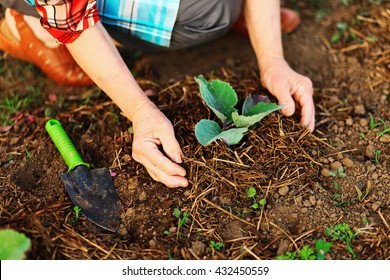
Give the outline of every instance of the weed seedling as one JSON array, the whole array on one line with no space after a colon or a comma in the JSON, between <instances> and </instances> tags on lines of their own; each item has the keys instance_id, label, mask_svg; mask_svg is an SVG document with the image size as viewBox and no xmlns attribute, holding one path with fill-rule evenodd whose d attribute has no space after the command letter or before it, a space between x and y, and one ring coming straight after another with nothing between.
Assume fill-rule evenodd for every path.
<instances>
[{"instance_id":1,"label":"weed seedling","mask_svg":"<svg viewBox=\"0 0 390 280\"><path fill-rule=\"evenodd\" d=\"M337 178L339 177L342 178L346 177L348 175L344 172L344 168L340 167L337 171L329 171L329 175L334 178L333 185L336 190L340 189L339 188L339 185L336 179Z\"/></svg>"},{"instance_id":2,"label":"weed seedling","mask_svg":"<svg viewBox=\"0 0 390 280\"><path fill-rule=\"evenodd\" d=\"M247 195L248 197L253 199L253 204L250 206L254 209L258 209L262 207L266 204L266 202L265 198L262 199L257 202L255 197L256 195L256 189L253 187L249 187L247 191Z\"/></svg>"},{"instance_id":3,"label":"weed seedling","mask_svg":"<svg viewBox=\"0 0 390 280\"><path fill-rule=\"evenodd\" d=\"M75 214L75 218L70 221L74 224L76 224L80 217L81 212L81 208L80 207L76 205L77 206L74 206L73 210Z\"/></svg>"},{"instance_id":4,"label":"weed seedling","mask_svg":"<svg viewBox=\"0 0 390 280\"><path fill-rule=\"evenodd\" d=\"M353 233L350 228L348 224L342 223L344 224L338 224L334 226L328 227L325 229L325 233L336 240L340 240L345 242L346 244L347 251L352 255L353 259L356 259L356 254L353 249L351 244L353 239L358 235L358 232Z\"/></svg>"},{"instance_id":5,"label":"weed seedling","mask_svg":"<svg viewBox=\"0 0 390 280\"><path fill-rule=\"evenodd\" d=\"M375 164L379 164L380 162L379 155L380 157L381 151L379 150L374 150L374 157L373 161Z\"/></svg>"},{"instance_id":6,"label":"weed seedling","mask_svg":"<svg viewBox=\"0 0 390 280\"><path fill-rule=\"evenodd\" d=\"M222 249L223 245L223 243L221 242L216 242L212 240L210 243L210 244L214 249L218 250L218 251Z\"/></svg>"},{"instance_id":7,"label":"weed seedling","mask_svg":"<svg viewBox=\"0 0 390 280\"><path fill-rule=\"evenodd\" d=\"M325 241L321 239L316 241L315 250L315 252L310 246L306 245L301 249L298 251L298 255L296 252L286 252L286 254L281 256L277 256L277 259L280 260L324 260L325 258L326 253L328 253L332 244L331 242L325 242Z\"/></svg>"},{"instance_id":8,"label":"weed seedling","mask_svg":"<svg viewBox=\"0 0 390 280\"><path fill-rule=\"evenodd\" d=\"M189 223L190 220L189 215L190 217L189 213L185 212L182 214L179 208L174 208L173 215L177 218L179 222L178 227L179 232L180 230L184 224Z\"/></svg>"},{"instance_id":9,"label":"weed seedling","mask_svg":"<svg viewBox=\"0 0 390 280\"><path fill-rule=\"evenodd\" d=\"M27 147L28 146L25 146L25 150L28 158L31 162L33 160L31 152L30 153Z\"/></svg>"}]
</instances>

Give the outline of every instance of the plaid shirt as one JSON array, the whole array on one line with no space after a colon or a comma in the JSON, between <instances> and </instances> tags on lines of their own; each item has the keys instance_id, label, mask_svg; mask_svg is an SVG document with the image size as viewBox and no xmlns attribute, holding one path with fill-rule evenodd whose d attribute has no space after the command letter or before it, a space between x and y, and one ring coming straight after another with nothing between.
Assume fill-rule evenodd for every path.
<instances>
[{"instance_id":1,"label":"plaid shirt","mask_svg":"<svg viewBox=\"0 0 390 280\"><path fill-rule=\"evenodd\" d=\"M70 43L77 39L81 32L89 27L94 25L99 19L105 24L130 35L155 44L168 47L179 7L180 0L74 0L26 0L35 5L37 10L41 16L41 24L55 38L62 43Z\"/></svg>"}]
</instances>

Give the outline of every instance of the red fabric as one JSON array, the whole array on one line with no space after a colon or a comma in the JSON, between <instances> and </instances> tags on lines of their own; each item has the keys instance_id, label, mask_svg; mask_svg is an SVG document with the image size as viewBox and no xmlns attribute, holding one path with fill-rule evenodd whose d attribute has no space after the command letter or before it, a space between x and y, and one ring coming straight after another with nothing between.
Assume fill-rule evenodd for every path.
<instances>
[{"instance_id":1,"label":"red fabric","mask_svg":"<svg viewBox=\"0 0 390 280\"><path fill-rule=\"evenodd\" d=\"M44 1L40 0L34 0L38 12L41 16L41 24L58 42L66 44L66 43L70 43L76 40L84 30L96 24L99 19L96 2L96 0L48 0Z\"/></svg>"}]
</instances>

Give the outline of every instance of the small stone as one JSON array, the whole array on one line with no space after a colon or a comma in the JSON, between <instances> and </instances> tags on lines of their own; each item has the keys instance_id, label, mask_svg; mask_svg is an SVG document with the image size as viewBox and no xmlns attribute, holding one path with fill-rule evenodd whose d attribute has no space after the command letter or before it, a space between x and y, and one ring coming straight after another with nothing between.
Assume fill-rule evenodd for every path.
<instances>
[{"instance_id":1,"label":"small stone","mask_svg":"<svg viewBox=\"0 0 390 280\"><path fill-rule=\"evenodd\" d=\"M203 257L205 252L206 247L205 244L199 241L194 241L193 243L192 241L192 245L191 248L194 253L199 257Z\"/></svg>"},{"instance_id":2,"label":"small stone","mask_svg":"<svg viewBox=\"0 0 390 280\"><path fill-rule=\"evenodd\" d=\"M373 145L368 145L365 150L365 156L371 159L372 157L373 159L375 155L374 152L376 149Z\"/></svg>"},{"instance_id":3,"label":"small stone","mask_svg":"<svg viewBox=\"0 0 390 280\"><path fill-rule=\"evenodd\" d=\"M310 195L309 200L312 206L313 204L313 207L316 203L316 199L315 196L311 196Z\"/></svg>"},{"instance_id":4,"label":"small stone","mask_svg":"<svg viewBox=\"0 0 390 280\"><path fill-rule=\"evenodd\" d=\"M312 205L309 200L305 200L304 199L303 204L305 207L310 207Z\"/></svg>"},{"instance_id":5,"label":"small stone","mask_svg":"<svg viewBox=\"0 0 390 280\"><path fill-rule=\"evenodd\" d=\"M352 160L348 158L344 158L342 161L342 164L347 168L349 168L353 166L353 162Z\"/></svg>"},{"instance_id":6,"label":"small stone","mask_svg":"<svg viewBox=\"0 0 390 280\"><path fill-rule=\"evenodd\" d=\"M330 164L330 166L331 170L336 171L340 169L341 167L342 169L342 164L338 161L336 161Z\"/></svg>"},{"instance_id":7,"label":"small stone","mask_svg":"<svg viewBox=\"0 0 390 280\"><path fill-rule=\"evenodd\" d=\"M364 106L365 105L356 105L354 108L354 113L358 115L364 115L366 114L366 110Z\"/></svg>"},{"instance_id":8,"label":"small stone","mask_svg":"<svg viewBox=\"0 0 390 280\"><path fill-rule=\"evenodd\" d=\"M374 180L378 179L379 175L377 173L373 173L372 176L371 176L373 180Z\"/></svg>"},{"instance_id":9,"label":"small stone","mask_svg":"<svg viewBox=\"0 0 390 280\"><path fill-rule=\"evenodd\" d=\"M379 141L382 143L390 143L390 134L387 134L383 135L383 136L379 138Z\"/></svg>"},{"instance_id":10,"label":"small stone","mask_svg":"<svg viewBox=\"0 0 390 280\"><path fill-rule=\"evenodd\" d=\"M158 245L157 244L156 240L153 239L149 241L149 244L150 248L154 248Z\"/></svg>"},{"instance_id":11,"label":"small stone","mask_svg":"<svg viewBox=\"0 0 390 280\"><path fill-rule=\"evenodd\" d=\"M122 158L123 161L127 162L131 161L131 156L129 154L125 154Z\"/></svg>"},{"instance_id":12,"label":"small stone","mask_svg":"<svg viewBox=\"0 0 390 280\"><path fill-rule=\"evenodd\" d=\"M177 227L170 227L169 229L169 233L172 234L176 233L177 231Z\"/></svg>"},{"instance_id":13,"label":"small stone","mask_svg":"<svg viewBox=\"0 0 390 280\"><path fill-rule=\"evenodd\" d=\"M348 118L346 121L346 125L348 126L352 126L353 124L353 119L352 118Z\"/></svg>"},{"instance_id":14,"label":"small stone","mask_svg":"<svg viewBox=\"0 0 390 280\"><path fill-rule=\"evenodd\" d=\"M368 120L366 119L361 119L359 123L360 123L361 126L366 127L368 126Z\"/></svg>"},{"instance_id":15,"label":"small stone","mask_svg":"<svg viewBox=\"0 0 390 280\"><path fill-rule=\"evenodd\" d=\"M278 189L278 193L282 196L283 196L287 195L289 191L289 187L288 186L284 186Z\"/></svg>"},{"instance_id":16,"label":"small stone","mask_svg":"<svg viewBox=\"0 0 390 280\"><path fill-rule=\"evenodd\" d=\"M146 192L144 191L142 191L138 198L139 198L140 201L145 201L147 198Z\"/></svg>"},{"instance_id":17,"label":"small stone","mask_svg":"<svg viewBox=\"0 0 390 280\"><path fill-rule=\"evenodd\" d=\"M381 202L380 201L376 201L378 202L373 203L371 207L374 212L376 212L379 208L381 206Z\"/></svg>"},{"instance_id":18,"label":"small stone","mask_svg":"<svg viewBox=\"0 0 390 280\"><path fill-rule=\"evenodd\" d=\"M323 168L321 172L321 174L325 177L330 177L330 170L326 168Z\"/></svg>"}]
</instances>

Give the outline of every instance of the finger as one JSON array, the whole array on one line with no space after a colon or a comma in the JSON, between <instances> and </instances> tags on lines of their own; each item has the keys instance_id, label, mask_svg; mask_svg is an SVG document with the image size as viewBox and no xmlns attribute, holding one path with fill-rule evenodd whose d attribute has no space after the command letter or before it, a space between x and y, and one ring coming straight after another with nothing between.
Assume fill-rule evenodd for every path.
<instances>
[{"instance_id":1,"label":"finger","mask_svg":"<svg viewBox=\"0 0 390 280\"><path fill-rule=\"evenodd\" d=\"M295 103L291 95L290 90L290 89L287 83L283 84L279 84L276 88L275 86L274 95L278 100L279 104L283 105L284 106L282 109L282 114L286 116L291 116L294 114L295 110Z\"/></svg>"},{"instance_id":2,"label":"finger","mask_svg":"<svg viewBox=\"0 0 390 280\"><path fill-rule=\"evenodd\" d=\"M149 153L144 153L144 157L143 155L141 164L142 163L148 171L152 178L157 181L161 182L170 187L188 187L188 180L184 177L186 173L185 169L178 165L174 163L163 155L157 148L156 146L147 149Z\"/></svg>"},{"instance_id":3,"label":"finger","mask_svg":"<svg viewBox=\"0 0 390 280\"><path fill-rule=\"evenodd\" d=\"M155 93L152 89L148 89L143 92L147 95L145 96L154 96L155 94Z\"/></svg>"}]
</instances>

